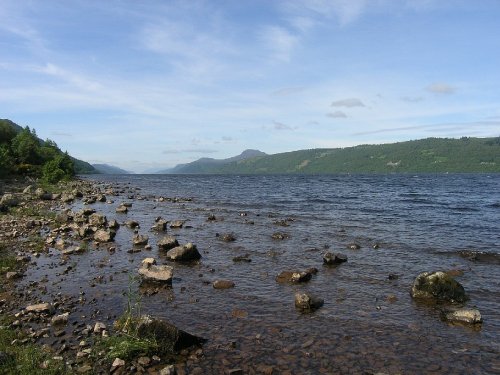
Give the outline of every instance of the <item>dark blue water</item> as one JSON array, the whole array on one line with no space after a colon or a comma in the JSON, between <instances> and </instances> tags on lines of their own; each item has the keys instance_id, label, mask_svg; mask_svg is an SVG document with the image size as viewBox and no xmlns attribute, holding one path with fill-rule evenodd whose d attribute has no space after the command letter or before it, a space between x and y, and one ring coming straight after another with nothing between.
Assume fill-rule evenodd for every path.
<instances>
[{"instance_id":1,"label":"dark blue water","mask_svg":"<svg viewBox=\"0 0 500 375\"><path fill-rule=\"evenodd\" d=\"M105 189L120 192L112 204L96 204L95 208L120 221L134 219L141 223L140 232L149 235L153 251L130 254L132 231L122 226L116 237L117 252L111 256L88 254L88 266L104 260L113 268L93 271L105 275L113 271L114 281L101 286L100 293L105 293L106 308L119 312L124 302L119 292L126 288L128 272L135 273L142 259L151 256L165 262L155 245L160 236L148 231L157 215L170 220L186 219L187 228L167 231L182 243L194 242L204 256L198 265L174 265L174 287L168 292L142 298L144 312L170 320L184 329L209 339L201 361L187 364L187 370L200 366L208 373L220 373L222 367L239 367L254 374L258 365L270 365L278 373L308 374L327 373L383 373L394 374L451 373L496 373L500 367L500 175L350 175L328 176L212 176L128 175L123 176L91 176ZM457 278L471 298L466 306L477 306L485 320L481 328L451 326L439 319L440 307L416 304L409 295L411 285L418 273L435 270L458 270L462 275ZM325 300L325 306L312 314L303 315L294 309L294 293L302 290L313 292ZM276 283L275 276L283 270L302 270L311 267L318 267L319 273L305 285L284 285ZM322 266L322 256L327 250L347 254L348 262L335 269ZM216 279L230 279L237 285L233 290L214 290L210 283ZM115 207L122 201L133 201L133 207L125 217L115 213ZM76 282L84 284L90 268L82 267L75 277ZM216 237L217 233L232 233L237 240L228 244ZM474 261L460 255L465 250L483 256ZM160 197L193 198L182 202L159 201ZM272 239L272 233L285 232L290 238L281 241ZM234 263L232 258L247 254L251 263ZM362 248L352 251L346 246L354 241ZM217 222L206 221L210 213L217 217ZM398 280L388 280L389 273L399 275ZM286 228L277 224L288 219Z\"/></svg>"}]
</instances>

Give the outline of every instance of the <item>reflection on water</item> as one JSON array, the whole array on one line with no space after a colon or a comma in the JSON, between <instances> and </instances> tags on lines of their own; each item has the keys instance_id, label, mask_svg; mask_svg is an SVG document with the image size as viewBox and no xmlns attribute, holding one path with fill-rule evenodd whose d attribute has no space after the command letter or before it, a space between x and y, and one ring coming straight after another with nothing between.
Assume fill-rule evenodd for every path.
<instances>
[{"instance_id":1,"label":"reflection on water","mask_svg":"<svg viewBox=\"0 0 500 375\"><path fill-rule=\"evenodd\" d=\"M149 235L152 250L131 254L133 231L123 225L117 233L115 254L98 249L75 257L78 261L63 283L57 275L58 255L40 259L38 269L31 272L23 282L27 283L46 275L56 293L75 294L84 289L87 301L96 300L81 308L88 314L104 314L111 320L122 311L129 273L135 274L143 257L154 257L161 263L168 263L155 245L161 236L149 231L157 216L170 220L187 220L184 229L167 229L181 243L194 242L202 254L201 262L193 265L175 265L173 288L144 292L142 302L144 312L167 319L183 329L208 339L201 362L196 364L208 373L218 373L223 362L225 368L240 367L249 373L270 365L276 373L288 371L295 374L384 372L389 373L493 373L499 368L500 316L500 274L498 263L480 261L459 255L465 250L483 252L497 258L500 247L500 210L500 176L459 175L429 176L387 175L383 176L185 176L131 175L127 176L92 176L102 182L103 190L110 186L120 192L113 204L97 203L92 207L121 222L132 218L140 223L139 233ZM409 297L409 289L416 275L423 271L461 269L464 275L457 277L471 297L469 305L479 307L485 322L480 330L450 326L439 319L440 306L419 306ZM294 309L294 292L303 290L311 291L325 300L324 306L313 314L302 314ZM302 285L277 284L274 277L283 270L303 270L314 266L320 270L309 282ZM323 267L322 256L327 250L346 254L349 261L338 267ZM236 288L216 291L211 284L216 278L235 281ZM114 209L122 201L134 202L128 214L117 214ZM193 201L158 201L159 197L191 197ZM216 234L232 233L237 241L224 243ZM288 234L289 239L273 240L272 234L279 231ZM246 256L252 262L233 262L237 256ZM351 251L346 246L354 241L362 247ZM399 276L390 281L389 273ZM212 214L218 220L206 220ZM82 207L77 202L74 211ZM288 226L276 225L285 221Z\"/></svg>"}]
</instances>

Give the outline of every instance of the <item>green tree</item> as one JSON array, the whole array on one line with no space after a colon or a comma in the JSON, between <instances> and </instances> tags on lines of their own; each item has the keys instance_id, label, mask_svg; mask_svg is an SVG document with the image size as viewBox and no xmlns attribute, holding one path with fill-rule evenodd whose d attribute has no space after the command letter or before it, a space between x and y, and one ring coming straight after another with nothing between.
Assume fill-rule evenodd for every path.
<instances>
[{"instance_id":1,"label":"green tree","mask_svg":"<svg viewBox=\"0 0 500 375\"><path fill-rule=\"evenodd\" d=\"M29 127L26 127L20 132L12 139L12 144L11 148L14 156L18 164L26 164L37 165L42 164L41 162L42 160L40 154L40 143L36 136L35 130L31 131Z\"/></svg>"},{"instance_id":2,"label":"green tree","mask_svg":"<svg viewBox=\"0 0 500 375\"><path fill-rule=\"evenodd\" d=\"M64 179L68 179L74 175L74 170L73 163L67 153L61 153L53 159L48 161L43 165L42 170L42 180L47 183L54 184Z\"/></svg>"}]
</instances>

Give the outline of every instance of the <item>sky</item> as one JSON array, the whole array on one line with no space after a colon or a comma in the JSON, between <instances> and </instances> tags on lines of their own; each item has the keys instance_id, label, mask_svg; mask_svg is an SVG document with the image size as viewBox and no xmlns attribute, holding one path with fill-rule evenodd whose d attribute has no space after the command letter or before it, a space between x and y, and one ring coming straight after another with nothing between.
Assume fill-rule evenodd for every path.
<instances>
[{"instance_id":1,"label":"sky","mask_svg":"<svg viewBox=\"0 0 500 375\"><path fill-rule=\"evenodd\" d=\"M140 0L0 0L0 116L36 130L39 137L54 140L62 150L91 163L107 163L136 172L152 171L205 157L228 158L250 148L272 154L301 149L346 147L361 144L389 143L431 137L500 136L500 0Z\"/></svg>"}]
</instances>

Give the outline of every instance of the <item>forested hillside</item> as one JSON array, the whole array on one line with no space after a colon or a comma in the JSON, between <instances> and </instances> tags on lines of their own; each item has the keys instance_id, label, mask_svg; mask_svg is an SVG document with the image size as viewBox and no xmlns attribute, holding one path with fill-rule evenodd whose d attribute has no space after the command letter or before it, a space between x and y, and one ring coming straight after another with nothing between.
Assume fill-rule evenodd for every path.
<instances>
[{"instance_id":1,"label":"forested hillside","mask_svg":"<svg viewBox=\"0 0 500 375\"><path fill-rule=\"evenodd\" d=\"M69 156L67 152L62 152L54 141L48 139L44 141L38 138L35 130L28 127L23 128L9 120L0 119L0 178L19 175L35 177L39 177L44 181L48 183L54 183L63 179L67 179L78 173L96 173L95 169L89 164Z\"/></svg>"},{"instance_id":2,"label":"forested hillside","mask_svg":"<svg viewBox=\"0 0 500 375\"><path fill-rule=\"evenodd\" d=\"M265 174L276 173L303 173L307 174L322 173L389 173L393 172L406 173L480 172L500 172L500 137L494 138L471 138L465 137L460 139L448 139L432 138L391 144L375 145L364 145L339 149L315 149L290 152L258 157L227 164L219 168L213 169L209 173Z\"/></svg>"}]
</instances>

